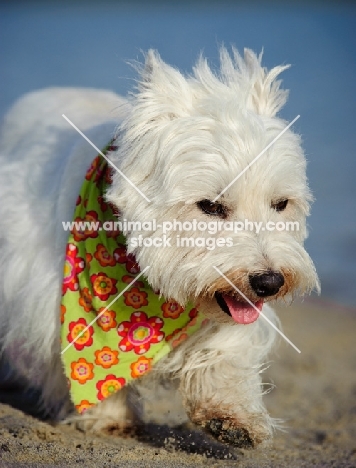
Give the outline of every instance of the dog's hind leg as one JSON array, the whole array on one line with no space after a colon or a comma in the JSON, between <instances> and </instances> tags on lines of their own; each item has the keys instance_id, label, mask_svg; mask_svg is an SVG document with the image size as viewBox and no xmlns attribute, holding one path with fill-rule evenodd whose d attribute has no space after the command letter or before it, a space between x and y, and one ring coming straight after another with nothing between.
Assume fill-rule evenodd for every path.
<instances>
[{"instance_id":1,"label":"dog's hind leg","mask_svg":"<svg viewBox=\"0 0 356 468\"><path fill-rule=\"evenodd\" d=\"M104 431L109 432L114 432L120 435L130 434L133 429L135 424L136 418L135 414L128 400L129 391L129 387L125 387L96 405L90 408L80 415L70 415L62 422L65 424L74 424L74 426L83 431L98 432Z\"/></svg>"}]
</instances>

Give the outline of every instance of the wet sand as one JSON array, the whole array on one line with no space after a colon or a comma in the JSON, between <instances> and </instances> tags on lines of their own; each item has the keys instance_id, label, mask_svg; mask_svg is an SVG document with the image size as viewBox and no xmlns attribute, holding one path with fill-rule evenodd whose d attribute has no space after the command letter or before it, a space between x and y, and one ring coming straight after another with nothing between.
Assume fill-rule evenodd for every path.
<instances>
[{"instance_id":1,"label":"wet sand","mask_svg":"<svg viewBox=\"0 0 356 468\"><path fill-rule=\"evenodd\" d=\"M282 340L272 358L273 361L263 380L274 382L276 388L264 398L272 416L284 420L284 432L277 431L270 449L242 450L219 444L197 430L182 428L171 429L164 426L149 425L135 438L104 434L100 435L85 434L68 426L52 426L6 404L0 404L0 467L64 467L81 466L90 468L113 467L212 467L237 467L241 468L286 467L290 468L311 467L356 467L356 312L339 306L317 300L278 309L284 332L301 350L300 355ZM29 413L36 413L32 402L21 400L11 387L3 385L0 391L0 401L23 407Z\"/></svg>"}]
</instances>

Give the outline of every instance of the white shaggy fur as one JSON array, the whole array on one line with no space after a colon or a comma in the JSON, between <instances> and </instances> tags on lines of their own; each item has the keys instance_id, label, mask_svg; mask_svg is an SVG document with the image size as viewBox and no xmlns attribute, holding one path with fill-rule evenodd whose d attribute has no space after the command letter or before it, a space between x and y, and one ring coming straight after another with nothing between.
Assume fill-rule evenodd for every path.
<instances>
[{"instance_id":1,"label":"white shaggy fur","mask_svg":"<svg viewBox=\"0 0 356 468\"><path fill-rule=\"evenodd\" d=\"M20 100L6 116L1 132L0 211L0 265L1 271L0 296L1 308L0 337L2 347L19 373L27 377L29 384L41 388L44 406L54 417L63 418L70 410L69 398L60 360L59 329L59 311L64 252L68 234L61 223L72 219L74 206L85 172L97 152L60 117L65 114L99 147L104 147L114 134L119 149L109 157L149 199L150 204L116 172L107 197L128 220L207 220L208 216L197 208L197 201L216 197L287 124L276 115L288 97L275 77L287 67L276 67L269 72L261 66L261 57L246 49L243 59L233 48L233 57L222 47L220 73L214 73L203 58L198 61L192 76L186 77L162 61L156 52L150 51L141 70L137 92L127 101L111 92L73 89L50 89L29 94ZM248 276L270 270L283 272L286 283L279 296L289 297L319 287L313 264L303 247L310 197L305 174L305 161L298 136L289 129L219 200L228 208L228 220L275 221L299 221L299 232L223 232L218 235L232 237L236 247L214 249L169 247L160 249L140 247L132 250L142 269L149 265L147 279L153 288L183 304L188 300L196 301L210 320L209 324L159 363L149 375L133 384L135 394L146 395L148 386L159 376L178 381L185 408L190 418L222 440L240 445L245 430L252 445L270 439L273 424L263 405L260 372L275 338L275 331L261 318L249 325L238 325L221 310L213 296L215 290L227 288L213 266L219 267L253 302L259 299L249 285ZM137 411L125 406L126 389L86 413L80 424L97 429L114 424L124 428L137 417ZM287 210L275 212L270 206L283 199L289 199ZM159 228L155 233L126 231L127 238L162 234ZM279 322L272 309L266 303L262 311L275 323ZM192 237L208 236L197 231Z\"/></svg>"}]
</instances>

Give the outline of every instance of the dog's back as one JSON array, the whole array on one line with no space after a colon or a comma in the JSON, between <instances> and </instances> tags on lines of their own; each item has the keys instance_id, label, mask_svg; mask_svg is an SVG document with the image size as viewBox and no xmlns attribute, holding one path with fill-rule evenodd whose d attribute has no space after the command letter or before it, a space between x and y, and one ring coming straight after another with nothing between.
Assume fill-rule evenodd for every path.
<instances>
[{"instance_id":1,"label":"dog's back","mask_svg":"<svg viewBox=\"0 0 356 468\"><path fill-rule=\"evenodd\" d=\"M125 110L126 101L110 91L53 88L28 94L17 102L5 118L1 129L0 148L1 171L0 178L0 267L2 272L0 286L0 348L5 351L13 367L28 378L31 383L42 387L44 381L60 374L47 375L46 369L52 369L61 363L53 362L54 356L59 356L53 349L59 346L58 336L60 289L65 247L68 234L62 227L62 221L72 220L75 203L85 173L97 151L76 132L62 116L64 114L100 148L108 143ZM58 400L58 393L66 392L59 383L53 381L53 395L48 395L48 399Z\"/></svg>"}]
</instances>

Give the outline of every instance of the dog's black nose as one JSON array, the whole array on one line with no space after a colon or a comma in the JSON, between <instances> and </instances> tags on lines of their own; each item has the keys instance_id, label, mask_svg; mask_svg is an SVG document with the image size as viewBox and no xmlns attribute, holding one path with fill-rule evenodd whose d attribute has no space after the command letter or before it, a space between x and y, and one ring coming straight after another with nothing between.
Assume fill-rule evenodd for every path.
<instances>
[{"instance_id":1,"label":"dog's black nose","mask_svg":"<svg viewBox=\"0 0 356 468\"><path fill-rule=\"evenodd\" d=\"M284 284L284 278L282 274L277 272L270 271L266 273L253 275L249 275L249 281L252 288L256 294L260 297L266 297L275 295Z\"/></svg>"}]
</instances>

